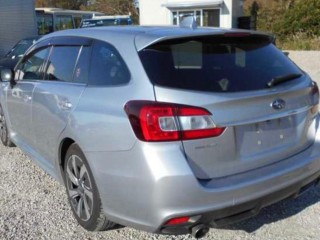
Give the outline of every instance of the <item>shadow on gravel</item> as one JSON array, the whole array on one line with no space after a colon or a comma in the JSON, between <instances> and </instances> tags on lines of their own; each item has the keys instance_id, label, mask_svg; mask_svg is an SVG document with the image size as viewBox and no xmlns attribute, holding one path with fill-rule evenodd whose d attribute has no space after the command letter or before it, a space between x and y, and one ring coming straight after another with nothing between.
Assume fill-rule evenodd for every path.
<instances>
[{"instance_id":1,"label":"shadow on gravel","mask_svg":"<svg viewBox=\"0 0 320 240\"><path fill-rule=\"evenodd\" d=\"M307 191L297 198L286 199L281 201L277 203L262 209L258 215L249 219L240 222L229 226L224 227L223 229L240 230L247 231L245 232L251 233L257 230L264 225L276 222L290 217L297 214L310 206L320 202L320 187L313 187Z\"/></svg>"}]
</instances>

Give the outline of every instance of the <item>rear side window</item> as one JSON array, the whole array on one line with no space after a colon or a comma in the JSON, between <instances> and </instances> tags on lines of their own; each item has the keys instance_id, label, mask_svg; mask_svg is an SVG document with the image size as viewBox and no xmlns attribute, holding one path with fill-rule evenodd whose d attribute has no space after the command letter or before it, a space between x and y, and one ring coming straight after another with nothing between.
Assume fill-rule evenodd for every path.
<instances>
[{"instance_id":1,"label":"rear side window","mask_svg":"<svg viewBox=\"0 0 320 240\"><path fill-rule=\"evenodd\" d=\"M139 53L140 58L148 76L153 84L173 88L204 91L219 92L232 92L256 90L266 88L268 83L274 78L290 74L301 74L301 71L279 50L273 45L267 37L252 35L251 36L233 37L218 36L186 38L160 42L141 50Z\"/></svg>"},{"instance_id":2,"label":"rear side window","mask_svg":"<svg viewBox=\"0 0 320 240\"><path fill-rule=\"evenodd\" d=\"M91 61L91 67L89 77L89 85L107 86L111 86L124 84L129 82L130 78L130 74L128 69L121 57L114 47L109 44L105 42L100 41L96 41L93 47Z\"/></svg>"},{"instance_id":3,"label":"rear side window","mask_svg":"<svg viewBox=\"0 0 320 240\"><path fill-rule=\"evenodd\" d=\"M80 46L54 46L50 55L46 72L46 76L45 79L48 80L71 82L73 78L73 74L75 69L75 65L77 60L80 48Z\"/></svg>"}]
</instances>

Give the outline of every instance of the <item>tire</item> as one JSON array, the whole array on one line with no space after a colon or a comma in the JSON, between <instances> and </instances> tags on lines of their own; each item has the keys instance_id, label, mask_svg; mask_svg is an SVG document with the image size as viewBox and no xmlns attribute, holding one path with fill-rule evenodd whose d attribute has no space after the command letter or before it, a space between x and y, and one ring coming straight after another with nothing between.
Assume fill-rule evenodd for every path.
<instances>
[{"instance_id":1,"label":"tire","mask_svg":"<svg viewBox=\"0 0 320 240\"><path fill-rule=\"evenodd\" d=\"M2 107L0 104L0 138L3 145L9 147L13 147L15 146L11 141L9 136L7 127L5 118Z\"/></svg>"},{"instance_id":2,"label":"tire","mask_svg":"<svg viewBox=\"0 0 320 240\"><path fill-rule=\"evenodd\" d=\"M69 148L66 155L64 163L64 179L69 202L74 216L80 225L87 230L92 231L100 231L113 229L116 225L116 224L108 220L103 212L100 197L92 173L85 157L78 145L74 143Z\"/></svg>"}]
</instances>

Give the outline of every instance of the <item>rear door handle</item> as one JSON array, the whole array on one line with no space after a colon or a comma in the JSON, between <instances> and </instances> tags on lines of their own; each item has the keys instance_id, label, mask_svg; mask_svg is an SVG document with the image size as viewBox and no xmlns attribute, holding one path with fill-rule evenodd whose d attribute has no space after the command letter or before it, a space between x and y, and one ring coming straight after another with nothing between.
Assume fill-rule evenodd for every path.
<instances>
[{"instance_id":1,"label":"rear door handle","mask_svg":"<svg viewBox=\"0 0 320 240\"><path fill-rule=\"evenodd\" d=\"M24 102L30 102L32 99L33 98L29 95L23 95L23 98Z\"/></svg>"},{"instance_id":2,"label":"rear door handle","mask_svg":"<svg viewBox=\"0 0 320 240\"><path fill-rule=\"evenodd\" d=\"M61 109L66 110L70 110L72 107L72 103L71 103L68 101L63 101L60 103Z\"/></svg>"}]
</instances>

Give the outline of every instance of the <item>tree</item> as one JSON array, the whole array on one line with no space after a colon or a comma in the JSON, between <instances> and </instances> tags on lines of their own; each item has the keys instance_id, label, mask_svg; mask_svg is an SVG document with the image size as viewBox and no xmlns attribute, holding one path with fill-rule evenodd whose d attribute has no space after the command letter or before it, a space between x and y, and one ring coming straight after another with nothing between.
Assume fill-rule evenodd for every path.
<instances>
[{"instance_id":1,"label":"tree","mask_svg":"<svg viewBox=\"0 0 320 240\"><path fill-rule=\"evenodd\" d=\"M36 7L55 7L67 9L79 10L81 6L83 6L87 5L87 0L36 0Z\"/></svg>"},{"instance_id":2,"label":"tree","mask_svg":"<svg viewBox=\"0 0 320 240\"><path fill-rule=\"evenodd\" d=\"M311 37L320 36L320 0L310 0L306 1L300 0L295 3L283 16L281 20L275 26L275 30L281 38L292 37L298 35L303 35L307 37Z\"/></svg>"},{"instance_id":3,"label":"tree","mask_svg":"<svg viewBox=\"0 0 320 240\"><path fill-rule=\"evenodd\" d=\"M275 24L276 24L283 19L282 18L285 12L293 5L294 1L295 0L245 0L244 5L244 9L246 14L250 14L251 16L254 11L257 15L257 29L264 31L271 32L275 33Z\"/></svg>"}]
</instances>

